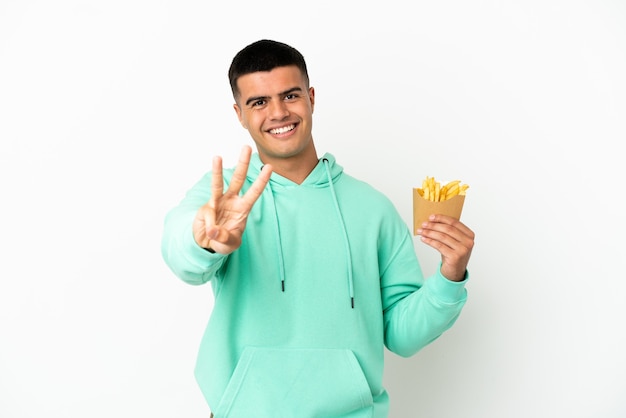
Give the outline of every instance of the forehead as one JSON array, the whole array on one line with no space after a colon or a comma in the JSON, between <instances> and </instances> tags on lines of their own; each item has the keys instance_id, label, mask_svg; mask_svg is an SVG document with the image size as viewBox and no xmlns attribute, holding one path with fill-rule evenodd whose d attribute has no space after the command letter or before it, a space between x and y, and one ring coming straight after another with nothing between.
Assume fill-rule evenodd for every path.
<instances>
[{"instance_id":1,"label":"forehead","mask_svg":"<svg viewBox=\"0 0 626 418\"><path fill-rule=\"evenodd\" d=\"M240 77L237 81L237 85L240 93L240 97L244 100L249 97L264 96L270 96L284 92L295 87L300 87L304 90L306 90L305 80L300 70L297 66L274 67L271 71L262 71L246 74Z\"/></svg>"}]
</instances>

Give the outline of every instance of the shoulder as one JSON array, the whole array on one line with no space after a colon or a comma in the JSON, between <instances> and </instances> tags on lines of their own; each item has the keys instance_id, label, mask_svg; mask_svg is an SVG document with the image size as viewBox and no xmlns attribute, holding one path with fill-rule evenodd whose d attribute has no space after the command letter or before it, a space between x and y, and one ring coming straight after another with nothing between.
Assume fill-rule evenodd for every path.
<instances>
[{"instance_id":1,"label":"shoulder","mask_svg":"<svg viewBox=\"0 0 626 418\"><path fill-rule=\"evenodd\" d=\"M365 217L371 221L376 220L383 224L401 222L399 213L395 205L388 196L367 182L344 173L336 184L338 200L341 202L342 210L350 213L358 218Z\"/></svg>"},{"instance_id":2,"label":"shoulder","mask_svg":"<svg viewBox=\"0 0 626 418\"><path fill-rule=\"evenodd\" d=\"M388 196L367 182L356 178L344 172L337 183L337 187L339 187L342 193L357 198L363 198L369 201L376 202L382 205L393 205Z\"/></svg>"}]
</instances>

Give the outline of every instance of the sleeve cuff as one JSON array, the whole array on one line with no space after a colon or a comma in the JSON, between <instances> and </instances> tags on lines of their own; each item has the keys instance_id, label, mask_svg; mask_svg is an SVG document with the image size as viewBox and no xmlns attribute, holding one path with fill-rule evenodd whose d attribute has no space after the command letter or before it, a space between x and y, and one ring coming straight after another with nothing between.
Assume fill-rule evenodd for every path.
<instances>
[{"instance_id":1,"label":"sleeve cuff","mask_svg":"<svg viewBox=\"0 0 626 418\"><path fill-rule=\"evenodd\" d=\"M193 236L191 229L187 235L185 246L193 259L199 264L205 264L203 265L211 264L217 259L225 256L224 255L217 253L213 250L209 250L202 247L197 244Z\"/></svg>"},{"instance_id":2,"label":"sleeve cuff","mask_svg":"<svg viewBox=\"0 0 626 418\"><path fill-rule=\"evenodd\" d=\"M465 286L469 279L469 274L467 270L463 280L458 282L452 281L441 274L440 269L438 269L436 274L429 280L427 282L434 296L439 300L445 303L452 304L464 301L467 297Z\"/></svg>"}]
</instances>

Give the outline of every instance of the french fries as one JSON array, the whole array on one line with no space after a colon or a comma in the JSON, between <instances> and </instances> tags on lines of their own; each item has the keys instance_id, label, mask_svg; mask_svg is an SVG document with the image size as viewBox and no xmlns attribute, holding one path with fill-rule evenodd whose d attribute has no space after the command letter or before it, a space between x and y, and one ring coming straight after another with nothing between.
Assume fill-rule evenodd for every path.
<instances>
[{"instance_id":1,"label":"french fries","mask_svg":"<svg viewBox=\"0 0 626 418\"><path fill-rule=\"evenodd\" d=\"M434 202L439 202L447 200L458 195L465 195L469 185L465 184L462 184L460 180L454 180L449 182L442 186L440 182L437 181L432 177L427 176L422 183L422 187L417 189L418 194L425 199Z\"/></svg>"}]
</instances>

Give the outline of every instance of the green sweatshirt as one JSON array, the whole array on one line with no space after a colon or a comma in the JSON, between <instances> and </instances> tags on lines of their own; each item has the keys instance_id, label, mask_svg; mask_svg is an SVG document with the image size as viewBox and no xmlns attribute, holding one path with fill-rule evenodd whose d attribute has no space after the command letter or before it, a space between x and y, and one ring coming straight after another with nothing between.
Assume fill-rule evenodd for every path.
<instances>
[{"instance_id":1,"label":"green sweatshirt","mask_svg":"<svg viewBox=\"0 0 626 418\"><path fill-rule=\"evenodd\" d=\"M304 182L299 185L275 173L250 213L240 248L228 256L212 254L198 246L193 239L191 225L198 208L210 199L212 173L207 173L166 216L162 244L162 256L173 272L185 282L198 285L211 282L214 296L214 306L199 349L195 371L198 384L216 418L315 417L387 417L389 400L383 385L384 346L401 356L410 356L438 337L454 323L466 300L465 282L450 282L438 272L425 280L416 256L411 233L388 198L365 183L346 174L332 155L326 154ZM258 154L253 154L243 193L259 175L262 164ZM224 169L224 180L227 185L233 172Z\"/></svg>"}]
</instances>

